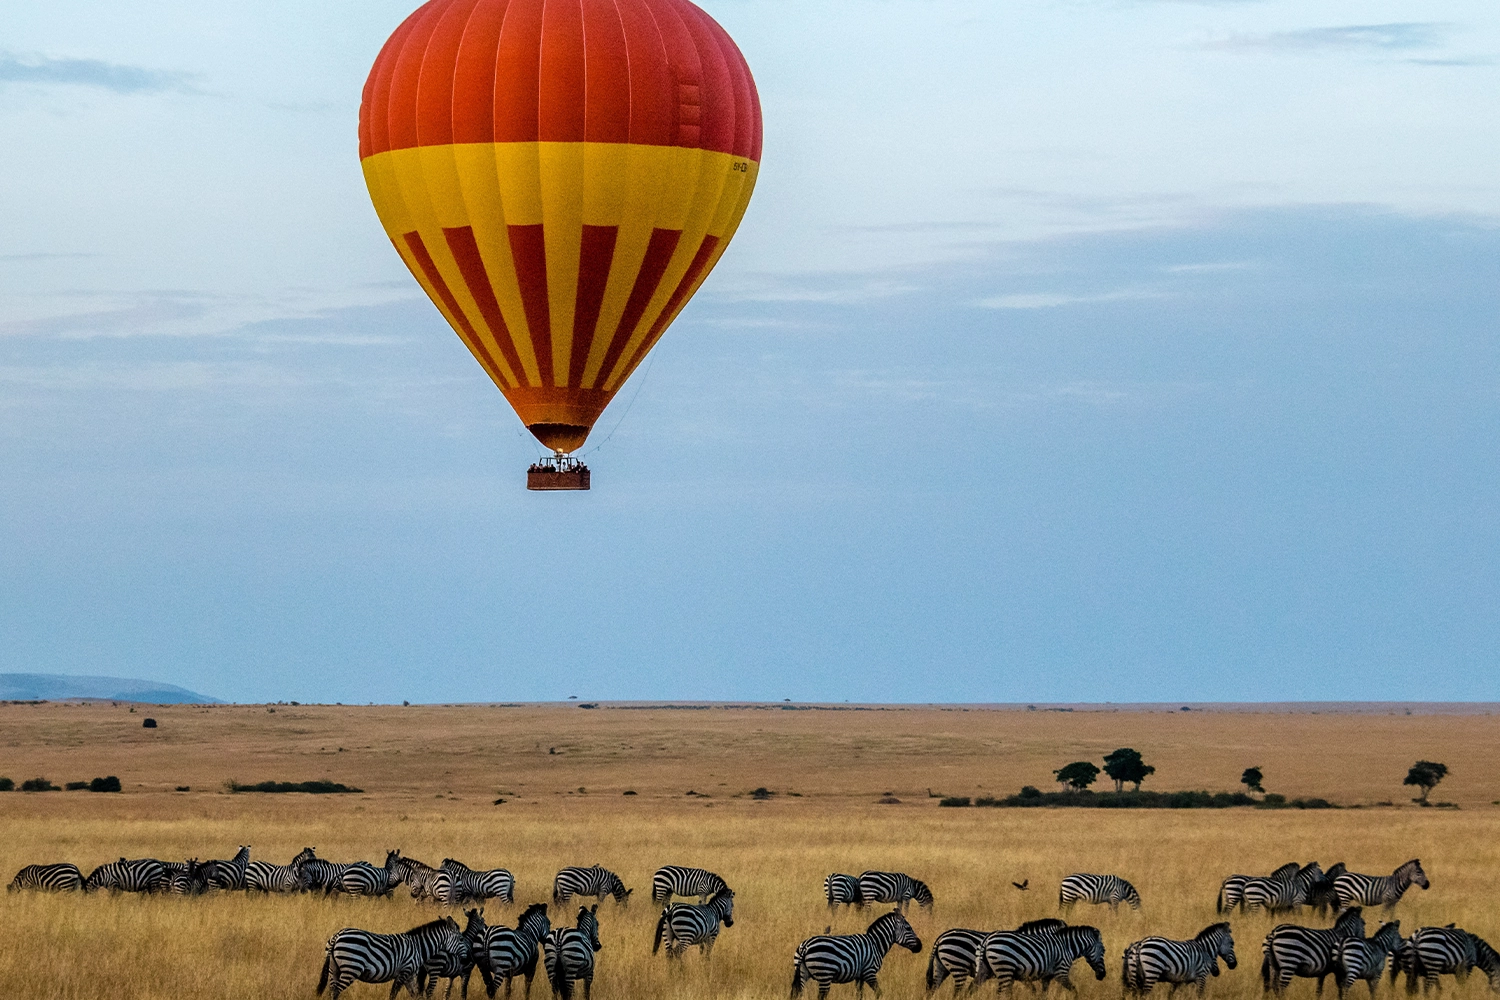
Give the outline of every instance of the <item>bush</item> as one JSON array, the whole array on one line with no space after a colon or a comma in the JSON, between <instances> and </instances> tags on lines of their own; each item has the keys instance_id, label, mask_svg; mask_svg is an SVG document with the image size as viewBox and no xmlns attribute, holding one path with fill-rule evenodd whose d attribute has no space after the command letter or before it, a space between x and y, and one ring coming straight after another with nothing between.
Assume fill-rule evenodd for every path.
<instances>
[{"instance_id":1,"label":"bush","mask_svg":"<svg viewBox=\"0 0 1500 1000\"><path fill-rule=\"evenodd\" d=\"M940 799L939 804L940 807L967 807L971 805L971 801L970 797L964 796L948 796Z\"/></svg>"},{"instance_id":2,"label":"bush","mask_svg":"<svg viewBox=\"0 0 1500 1000\"><path fill-rule=\"evenodd\" d=\"M286 782L266 781L249 785L242 785L232 779L228 784L229 791L233 793L251 792L270 793L289 793L298 792L316 794L362 793L362 789L326 780L295 782Z\"/></svg>"},{"instance_id":3,"label":"bush","mask_svg":"<svg viewBox=\"0 0 1500 1000\"><path fill-rule=\"evenodd\" d=\"M14 791L15 786L13 779L6 777L0 777L0 792Z\"/></svg>"},{"instance_id":4,"label":"bush","mask_svg":"<svg viewBox=\"0 0 1500 1000\"><path fill-rule=\"evenodd\" d=\"M65 783L64 788L69 791L87 790L89 787L89 782L85 781L71 781Z\"/></svg>"},{"instance_id":5,"label":"bush","mask_svg":"<svg viewBox=\"0 0 1500 1000\"><path fill-rule=\"evenodd\" d=\"M40 792L61 790L53 784L49 780L42 777L37 777L23 782L20 789L24 792Z\"/></svg>"},{"instance_id":6,"label":"bush","mask_svg":"<svg viewBox=\"0 0 1500 1000\"><path fill-rule=\"evenodd\" d=\"M1043 794L1039 789L1034 786L1027 785L1022 787L1019 794L1022 799L1031 799L1040 798Z\"/></svg>"},{"instance_id":7,"label":"bush","mask_svg":"<svg viewBox=\"0 0 1500 1000\"><path fill-rule=\"evenodd\" d=\"M142 728L154 729L157 728L157 721L153 718L148 718L143 719Z\"/></svg>"},{"instance_id":8,"label":"bush","mask_svg":"<svg viewBox=\"0 0 1500 1000\"><path fill-rule=\"evenodd\" d=\"M757 788L750 793L752 799L764 801L770 799L775 793L762 786Z\"/></svg>"},{"instance_id":9,"label":"bush","mask_svg":"<svg viewBox=\"0 0 1500 1000\"><path fill-rule=\"evenodd\" d=\"M118 793L122 791L120 779L116 776L98 777L91 780L88 787L91 792L110 793Z\"/></svg>"}]
</instances>

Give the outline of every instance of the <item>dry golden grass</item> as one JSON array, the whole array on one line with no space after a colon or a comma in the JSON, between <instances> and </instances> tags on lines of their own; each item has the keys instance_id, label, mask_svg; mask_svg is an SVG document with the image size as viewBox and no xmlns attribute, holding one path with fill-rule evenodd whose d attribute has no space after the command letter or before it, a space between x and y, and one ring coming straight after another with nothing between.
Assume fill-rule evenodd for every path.
<instances>
[{"instance_id":1,"label":"dry golden grass","mask_svg":"<svg viewBox=\"0 0 1500 1000\"><path fill-rule=\"evenodd\" d=\"M255 856L283 862L306 844L333 860L380 859L389 846L434 863L449 855L514 871L520 904L547 898L552 873L563 864L600 862L617 870L638 893L628 909L602 904L599 997L785 997L795 943L831 922L819 890L826 872L893 867L924 877L938 896L935 912L912 915L924 943L948 926L1001 927L1056 912L1056 882L1071 870L1114 871L1134 881L1146 901L1141 913L1080 909L1072 918L1104 929L1111 974L1102 984L1077 967L1084 998L1119 996L1119 949L1146 933L1188 936L1212 920L1217 880L1231 871L1268 870L1287 860L1347 861L1356 870L1386 872L1413 855L1422 857L1434 889L1412 892L1397 910L1405 928L1454 920L1491 939L1500 938L1500 815L1482 769L1497 744L1494 719L1483 715L1390 717L1153 713L642 711L529 708L151 708L0 705L1 774L61 781L118 773L128 794L53 793L0 795L0 869L6 879L25 862L71 859L85 869L120 856L228 856L239 843L252 843ZM401 930L435 914L398 891L396 899L48 897L13 892L0 899L0 981L25 997L312 997L327 935L345 925ZM1381 808L1324 812L938 809L925 793L996 794L1047 781L1051 767L1133 744L1158 766L1157 787L1233 788L1242 767L1261 764L1273 789L1352 803L1402 799L1399 777L1416 757L1445 760L1455 771L1435 797L1460 803L1460 811ZM692 952L677 970L649 952L656 911L648 902L650 871L674 861L717 869L737 888L737 926L725 930L708 969ZM1210 983L1214 998L1257 998L1258 943L1270 920L1235 918L1241 968ZM366 788L364 796L225 795L220 786L229 776L245 781L329 778ZM892 953L881 978L889 997L921 996L924 954ZM843 911L831 919L838 931L860 930L875 914ZM761 784L784 794L760 803L742 794ZM520 907L489 906L486 916L511 923ZM1457 991L1466 997L1486 995L1479 977ZM384 997L386 988L358 985L352 996ZM889 790L905 801L883 807L872 799ZM141 731L142 715L159 718L161 729ZM1009 887L1028 877L1032 892Z\"/></svg>"}]
</instances>

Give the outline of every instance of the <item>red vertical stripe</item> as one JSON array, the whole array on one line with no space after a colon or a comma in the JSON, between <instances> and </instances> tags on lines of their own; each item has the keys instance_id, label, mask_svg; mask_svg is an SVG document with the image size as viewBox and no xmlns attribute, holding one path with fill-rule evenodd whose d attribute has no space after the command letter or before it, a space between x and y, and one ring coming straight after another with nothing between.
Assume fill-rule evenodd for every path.
<instances>
[{"instance_id":1,"label":"red vertical stripe","mask_svg":"<svg viewBox=\"0 0 1500 1000\"><path fill-rule=\"evenodd\" d=\"M587 360L596 332L599 315L609 276L619 227L583 225L581 242L578 283L569 371L566 384L571 387L580 387Z\"/></svg>"},{"instance_id":2,"label":"red vertical stripe","mask_svg":"<svg viewBox=\"0 0 1500 1000\"><path fill-rule=\"evenodd\" d=\"M471 13L465 26L461 43L452 68L453 80L453 106L451 113L454 141L460 143L486 143L494 141L495 117L494 113L496 64L501 30L509 0L482 0Z\"/></svg>"},{"instance_id":3,"label":"red vertical stripe","mask_svg":"<svg viewBox=\"0 0 1500 1000\"><path fill-rule=\"evenodd\" d=\"M621 16L614 0L584 0L585 84L584 140L591 142L625 143L629 141L631 111L630 70Z\"/></svg>"},{"instance_id":4,"label":"red vertical stripe","mask_svg":"<svg viewBox=\"0 0 1500 1000\"><path fill-rule=\"evenodd\" d=\"M658 286L682 235L680 230L667 230L658 228L653 230L647 250L620 321L614 333L598 374L596 385L602 387L608 380Z\"/></svg>"},{"instance_id":5,"label":"red vertical stripe","mask_svg":"<svg viewBox=\"0 0 1500 1000\"><path fill-rule=\"evenodd\" d=\"M538 137L540 141L577 142L584 140L585 98L585 75L582 0L545 0L541 39Z\"/></svg>"},{"instance_id":6,"label":"red vertical stripe","mask_svg":"<svg viewBox=\"0 0 1500 1000\"><path fill-rule=\"evenodd\" d=\"M623 371L627 374L637 366L669 325L703 276L720 239L716 236L706 235L687 270L645 339L641 343Z\"/></svg>"},{"instance_id":7,"label":"red vertical stripe","mask_svg":"<svg viewBox=\"0 0 1500 1000\"><path fill-rule=\"evenodd\" d=\"M625 34L626 57L629 69L629 142L647 145L671 145L676 141L675 87L665 48L648 0L616 0Z\"/></svg>"},{"instance_id":8,"label":"red vertical stripe","mask_svg":"<svg viewBox=\"0 0 1500 1000\"><path fill-rule=\"evenodd\" d=\"M537 0L511 0L506 9L495 58L494 99L494 142L537 141L539 136L538 117L539 74L542 27L542 3Z\"/></svg>"},{"instance_id":9,"label":"red vertical stripe","mask_svg":"<svg viewBox=\"0 0 1500 1000\"><path fill-rule=\"evenodd\" d=\"M544 235L542 224L508 226L508 233L521 295L542 385L549 387L554 385L551 330Z\"/></svg>"},{"instance_id":10,"label":"red vertical stripe","mask_svg":"<svg viewBox=\"0 0 1500 1000\"><path fill-rule=\"evenodd\" d=\"M692 38L699 57L701 78L699 90L699 129L691 145L714 150L730 150L734 148L736 118L738 113L736 88L717 37L708 28L706 14L690 4L682 3L684 24Z\"/></svg>"},{"instance_id":11,"label":"red vertical stripe","mask_svg":"<svg viewBox=\"0 0 1500 1000\"><path fill-rule=\"evenodd\" d=\"M453 70L468 19L473 8L479 0L448 0L441 14L436 17L422 58L417 89L415 109L417 141L419 145L446 145L453 142L454 74Z\"/></svg>"},{"instance_id":12,"label":"red vertical stripe","mask_svg":"<svg viewBox=\"0 0 1500 1000\"><path fill-rule=\"evenodd\" d=\"M452 318L458 325L460 334L493 379L504 388L505 380L439 270L417 231L412 231L404 234L404 239L423 273Z\"/></svg>"},{"instance_id":13,"label":"red vertical stripe","mask_svg":"<svg viewBox=\"0 0 1500 1000\"><path fill-rule=\"evenodd\" d=\"M526 374L515 348L513 340L504 319L471 227L444 228L445 237L466 284L480 311L516 379L518 384L526 384Z\"/></svg>"},{"instance_id":14,"label":"red vertical stripe","mask_svg":"<svg viewBox=\"0 0 1500 1000\"><path fill-rule=\"evenodd\" d=\"M452 0L434 0L419 10L414 24L396 58L389 84L388 129L389 140L393 148L408 148L419 145L417 100L420 76L429 39L442 14Z\"/></svg>"}]
</instances>

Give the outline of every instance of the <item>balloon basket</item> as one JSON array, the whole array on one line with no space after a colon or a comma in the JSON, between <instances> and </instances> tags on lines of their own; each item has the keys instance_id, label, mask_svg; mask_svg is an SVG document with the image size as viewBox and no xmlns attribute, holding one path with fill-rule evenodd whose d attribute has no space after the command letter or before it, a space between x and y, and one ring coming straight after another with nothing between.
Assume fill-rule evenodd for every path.
<instances>
[{"instance_id":1,"label":"balloon basket","mask_svg":"<svg viewBox=\"0 0 1500 1000\"><path fill-rule=\"evenodd\" d=\"M590 470L577 459L561 454L544 458L529 467L527 473L527 489L533 491L586 491L590 489Z\"/></svg>"}]
</instances>

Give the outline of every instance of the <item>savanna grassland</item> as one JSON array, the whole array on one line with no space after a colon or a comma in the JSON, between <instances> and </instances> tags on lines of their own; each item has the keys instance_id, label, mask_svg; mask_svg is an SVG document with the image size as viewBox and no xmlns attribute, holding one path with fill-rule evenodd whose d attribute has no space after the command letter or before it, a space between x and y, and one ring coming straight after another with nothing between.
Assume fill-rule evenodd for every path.
<instances>
[{"instance_id":1,"label":"savanna grassland","mask_svg":"<svg viewBox=\"0 0 1500 1000\"><path fill-rule=\"evenodd\" d=\"M1405 928L1455 921L1492 940L1500 938L1500 723L1481 709L1441 714L959 710L791 711L762 707L683 709L554 706L374 707L309 706L149 706L0 705L0 775L62 782L118 774L125 793L0 793L0 869L6 879L25 862L72 860L84 870L117 857L227 857L248 842L256 857L284 862L305 845L331 860L382 859L388 847L435 864L447 855L516 873L518 906L488 905L490 921L511 922L522 904L545 899L558 866L602 862L638 890L629 907L602 904L597 997L785 997L795 943L831 923L839 931L862 930L877 911L828 913L819 888L827 871L906 870L928 881L938 899L933 912L912 911L924 945L947 926L1002 927L1056 912L1056 882L1069 871L1113 871L1134 881L1146 901L1141 912L1080 908L1070 919L1103 928L1110 976L1097 984L1081 963L1074 973L1082 997L1118 997L1120 948L1147 933L1186 937L1213 921L1216 884L1226 873L1266 871L1287 860L1345 861L1355 870L1385 873L1414 855L1422 859L1433 889L1412 891L1396 910ZM389 901L219 894L195 899L7 894L0 901L0 981L21 997L312 997L327 935L345 925L399 931L435 915L400 891ZM1007 795L1027 783L1050 789L1051 769L1133 745L1158 769L1146 788L1233 790L1244 767L1261 766L1269 790L1363 807L1336 811L947 809L928 795ZM717 869L736 889L736 925L724 931L708 968L693 952L676 970L651 952L650 872L667 862ZM1234 918L1241 967L1211 982L1212 997L1259 997L1259 943L1271 919ZM1444 760L1453 772L1432 796L1459 809L1416 809L1399 781L1415 759ZM229 794L227 781L330 779L365 789L360 795ZM927 949L917 956L893 951L881 976L887 997L921 996ZM1459 996L1488 995L1481 975L1458 989ZM355 985L352 996L385 996L386 987ZM1292 993L1311 998L1312 984L1299 980ZM747 794L759 786L776 793L762 802Z\"/></svg>"}]
</instances>

